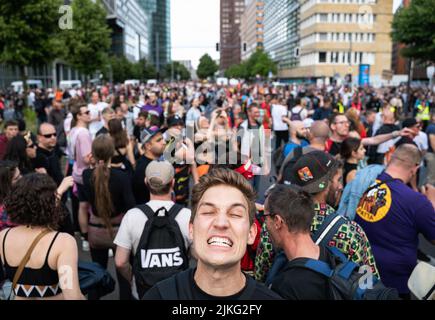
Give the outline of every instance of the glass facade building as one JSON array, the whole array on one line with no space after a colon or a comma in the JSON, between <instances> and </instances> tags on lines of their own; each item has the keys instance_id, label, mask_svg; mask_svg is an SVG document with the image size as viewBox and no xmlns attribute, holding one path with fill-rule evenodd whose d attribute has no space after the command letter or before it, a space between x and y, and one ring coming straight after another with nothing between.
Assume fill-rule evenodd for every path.
<instances>
[{"instance_id":1,"label":"glass facade building","mask_svg":"<svg viewBox=\"0 0 435 320\"><path fill-rule=\"evenodd\" d=\"M278 70L294 68L299 65L299 60L298 56L299 52L299 0L268 0L264 2L264 45L265 51L269 53L271 58L278 63Z\"/></svg>"},{"instance_id":2,"label":"glass facade building","mask_svg":"<svg viewBox=\"0 0 435 320\"><path fill-rule=\"evenodd\" d=\"M136 0L105 0L103 3L106 9L108 23L112 30L112 36L111 52L116 55L124 55L131 61L137 61L143 58L147 58L149 53L148 38L148 21L145 12Z\"/></svg>"},{"instance_id":3,"label":"glass facade building","mask_svg":"<svg viewBox=\"0 0 435 320\"><path fill-rule=\"evenodd\" d=\"M156 66L157 71L161 72L164 68L171 60L171 49L170 4L170 0L138 0L138 2L145 12L148 18L149 61Z\"/></svg>"}]
</instances>

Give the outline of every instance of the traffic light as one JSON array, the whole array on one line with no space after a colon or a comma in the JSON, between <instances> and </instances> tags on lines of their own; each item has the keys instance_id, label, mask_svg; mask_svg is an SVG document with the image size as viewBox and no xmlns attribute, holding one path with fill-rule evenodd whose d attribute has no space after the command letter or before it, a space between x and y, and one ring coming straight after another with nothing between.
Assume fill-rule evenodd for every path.
<instances>
[{"instance_id":1,"label":"traffic light","mask_svg":"<svg viewBox=\"0 0 435 320\"><path fill-rule=\"evenodd\" d=\"M219 51L219 43L216 43L216 51Z\"/></svg>"},{"instance_id":2,"label":"traffic light","mask_svg":"<svg viewBox=\"0 0 435 320\"><path fill-rule=\"evenodd\" d=\"M247 47L246 43L243 43L243 51L246 52L247 48Z\"/></svg>"}]
</instances>

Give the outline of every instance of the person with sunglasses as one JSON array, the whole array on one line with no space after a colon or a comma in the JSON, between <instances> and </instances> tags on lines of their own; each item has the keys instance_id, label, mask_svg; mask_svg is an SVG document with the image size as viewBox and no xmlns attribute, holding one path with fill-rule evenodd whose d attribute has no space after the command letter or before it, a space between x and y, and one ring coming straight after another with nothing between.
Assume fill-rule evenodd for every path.
<instances>
[{"instance_id":1,"label":"person with sunglasses","mask_svg":"<svg viewBox=\"0 0 435 320\"><path fill-rule=\"evenodd\" d=\"M74 161L73 165L72 174L76 188L79 201L78 220L83 239L82 248L85 251L89 251L89 244L87 241L87 225L89 205L84 194L84 190L82 172L90 167L92 156L92 138L88 127L91 122L91 116L87 104L78 103L71 106L71 112L73 117L72 124L73 127L70 132L68 138L68 154L73 157Z\"/></svg>"},{"instance_id":2,"label":"person with sunglasses","mask_svg":"<svg viewBox=\"0 0 435 320\"><path fill-rule=\"evenodd\" d=\"M56 148L57 144L57 140L56 131L55 127L51 124L45 122L40 125L37 131L37 137L38 143L36 151L36 157L34 162L40 167L44 168L49 176L53 178L57 185L59 186L62 181L64 177L61 169L59 153Z\"/></svg>"},{"instance_id":3,"label":"person with sunglasses","mask_svg":"<svg viewBox=\"0 0 435 320\"><path fill-rule=\"evenodd\" d=\"M393 153L385 171L378 176L375 184L369 187L363 195L356 210L355 220L364 230L370 241L382 281L386 286L396 288L403 299L410 298L410 293L407 283L410 276L417 263L417 251L419 244L419 236L420 232L430 243L435 244L435 187L428 185L424 188L422 194L406 186L416 174L421 161L421 153L415 145L406 143L399 146Z\"/></svg>"},{"instance_id":4,"label":"person with sunglasses","mask_svg":"<svg viewBox=\"0 0 435 320\"><path fill-rule=\"evenodd\" d=\"M8 144L4 158L4 160L8 160L12 161L17 162L19 170L23 175L29 173L37 171L41 173L46 173L44 168L37 168L35 171L36 165L33 160L36 158L36 145L29 131L25 136L18 135L11 139Z\"/></svg>"}]
</instances>

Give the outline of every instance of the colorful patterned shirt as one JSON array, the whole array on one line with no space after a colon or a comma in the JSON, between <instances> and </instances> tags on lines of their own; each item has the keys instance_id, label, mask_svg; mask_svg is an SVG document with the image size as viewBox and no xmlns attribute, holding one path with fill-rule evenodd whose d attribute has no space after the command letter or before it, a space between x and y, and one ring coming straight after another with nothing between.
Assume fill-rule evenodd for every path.
<instances>
[{"instance_id":1,"label":"colorful patterned shirt","mask_svg":"<svg viewBox=\"0 0 435 320\"><path fill-rule=\"evenodd\" d=\"M370 244L364 231L356 222L348 220L348 222L341 225L338 231L328 244L329 245L337 248L346 255L348 259L360 265L367 265L371 267L373 274L379 278L379 274L372 251ZM271 267L274 259L275 253L264 221L260 237L260 242L257 251L255 263L255 278L259 281L264 282ZM333 208L326 204L315 203L315 215L311 227L312 234L319 229L326 217L330 214L336 212Z\"/></svg>"}]
</instances>

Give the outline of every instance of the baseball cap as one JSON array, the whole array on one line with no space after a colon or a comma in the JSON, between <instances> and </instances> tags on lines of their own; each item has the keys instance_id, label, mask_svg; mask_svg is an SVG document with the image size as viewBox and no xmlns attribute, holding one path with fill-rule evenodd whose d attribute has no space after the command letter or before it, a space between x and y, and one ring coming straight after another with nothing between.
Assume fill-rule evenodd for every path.
<instances>
[{"instance_id":1,"label":"baseball cap","mask_svg":"<svg viewBox=\"0 0 435 320\"><path fill-rule=\"evenodd\" d=\"M184 125L184 122L182 118L178 115L176 115L169 117L167 120L168 127L170 127L178 125Z\"/></svg>"},{"instance_id":2,"label":"baseball cap","mask_svg":"<svg viewBox=\"0 0 435 320\"><path fill-rule=\"evenodd\" d=\"M141 141L143 144L148 142L157 134L162 132L158 126L151 126L151 127L143 129L141 133Z\"/></svg>"},{"instance_id":3,"label":"baseball cap","mask_svg":"<svg viewBox=\"0 0 435 320\"><path fill-rule=\"evenodd\" d=\"M167 161L162 161L154 160L149 163L145 171L145 175L148 183L155 187L166 185L171 182L174 177L174 167Z\"/></svg>"},{"instance_id":4,"label":"baseball cap","mask_svg":"<svg viewBox=\"0 0 435 320\"><path fill-rule=\"evenodd\" d=\"M318 150L302 155L295 163L290 170L287 181L286 182L300 187L300 189L311 194L319 193L327 188L334 168L338 166L339 162L330 155L322 151L316 151Z\"/></svg>"},{"instance_id":5,"label":"baseball cap","mask_svg":"<svg viewBox=\"0 0 435 320\"><path fill-rule=\"evenodd\" d=\"M414 126L418 123L416 119L414 118L408 118L403 121L402 126L404 128L410 128Z\"/></svg>"}]
</instances>

